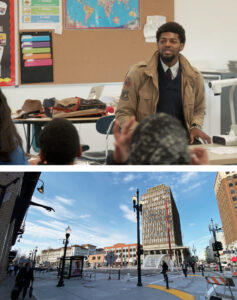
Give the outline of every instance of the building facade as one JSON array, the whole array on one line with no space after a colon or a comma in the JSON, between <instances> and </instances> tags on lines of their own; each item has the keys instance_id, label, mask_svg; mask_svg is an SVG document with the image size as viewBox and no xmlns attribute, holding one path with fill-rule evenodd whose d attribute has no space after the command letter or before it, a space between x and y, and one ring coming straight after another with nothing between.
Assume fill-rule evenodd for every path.
<instances>
[{"instance_id":1,"label":"building facade","mask_svg":"<svg viewBox=\"0 0 237 300\"><path fill-rule=\"evenodd\" d=\"M3 279L5 274L8 263L10 250L15 243L18 237L24 233L24 220L26 212L30 204L30 201L40 174L39 172L1 172L0 175L0 284Z\"/></svg>"},{"instance_id":2,"label":"building facade","mask_svg":"<svg viewBox=\"0 0 237 300\"><path fill-rule=\"evenodd\" d=\"M127 265L135 265L137 260L137 244L127 244L119 243L112 246L104 247L105 257L109 252L113 252L116 256L117 257L115 263L115 264L120 265L126 266ZM106 260L105 258L105 263L107 264ZM142 244L141 247L142 249Z\"/></svg>"},{"instance_id":3,"label":"building facade","mask_svg":"<svg viewBox=\"0 0 237 300\"><path fill-rule=\"evenodd\" d=\"M64 254L64 247L60 247L60 248L53 249L51 248L44 250L41 251L40 260L40 264L47 267L52 266L50 267L58 266L59 264L60 259ZM66 255L67 257L78 256L84 256L86 261L88 259L89 255L96 253L96 246L88 244L83 244L85 245L76 245L68 246L67 249Z\"/></svg>"},{"instance_id":4,"label":"building facade","mask_svg":"<svg viewBox=\"0 0 237 300\"><path fill-rule=\"evenodd\" d=\"M146 193L142 195L141 199L142 207L142 239L144 255L171 254L173 260L177 265L189 257L189 248L183 246L182 239L180 220L178 211L170 188L162 184L148 189Z\"/></svg>"},{"instance_id":5,"label":"building facade","mask_svg":"<svg viewBox=\"0 0 237 300\"><path fill-rule=\"evenodd\" d=\"M226 244L229 249L237 249L237 172L218 172L216 178L214 188L218 205L224 233Z\"/></svg>"}]
</instances>

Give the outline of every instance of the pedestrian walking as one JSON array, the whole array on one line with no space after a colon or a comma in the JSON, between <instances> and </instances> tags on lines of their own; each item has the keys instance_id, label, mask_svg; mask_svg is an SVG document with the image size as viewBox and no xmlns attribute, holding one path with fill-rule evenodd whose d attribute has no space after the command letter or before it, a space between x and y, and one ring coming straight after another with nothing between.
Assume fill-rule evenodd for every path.
<instances>
[{"instance_id":1,"label":"pedestrian walking","mask_svg":"<svg viewBox=\"0 0 237 300\"><path fill-rule=\"evenodd\" d=\"M12 274L14 270L14 266L13 265L9 265L7 274L10 276L12 276Z\"/></svg>"},{"instance_id":2,"label":"pedestrian walking","mask_svg":"<svg viewBox=\"0 0 237 300\"><path fill-rule=\"evenodd\" d=\"M204 277L204 273L205 269L203 264L201 264L200 267L202 274L203 278Z\"/></svg>"},{"instance_id":3,"label":"pedestrian walking","mask_svg":"<svg viewBox=\"0 0 237 300\"><path fill-rule=\"evenodd\" d=\"M19 266L18 265L14 265L14 275L16 276L17 273L19 269Z\"/></svg>"},{"instance_id":4,"label":"pedestrian walking","mask_svg":"<svg viewBox=\"0 0 237 300\"><path fill-rule=\"evenodd\" d=\"M191 265L192 273L195 274L195 263L192 262Z\"/></svg>"},{"instance_id":5,"label":"pedestrian walking","mask_svg":"<svg viewBox=\"0 0 237 300\"><path fill-rule=\"evenodd\" d=\"M166 274L168 270L168 266L166 262L164 260L162 266L162 271L164 279L165 282L166 278L167 274Z\"/></svg>"},{"instance_id":6,"label":"pedestrian walking","mask_svg":"<svg viewBox=\"0 0 237 300\"><path fill-rule=\"evenodd\" d=\"M33 274L33 270L31 266L31 263L28 263L24 266L26 267L21 268L17 275L14 289L15 291L17 286L18 290L18 294L17 296L18 298L23 288L23 298L24 300L27 292L27 290L30 286L30 283L34 284L33 283L34 278ZM19 299L17 298L13 298L12 296L12 299ZM31 290L32 292L32 287Z\"/></svg>"},{"instance_id":7,"label":"pedestrian walking","mask_svg":"<svg viewBox=\"0 0 237 300\"><path fill-rule=\"evenodd\" d=\"M187 277L187 267L188 269L187 264L185 261L182 263L182 270L185 277Z\"/></svg>"}]
</instances>

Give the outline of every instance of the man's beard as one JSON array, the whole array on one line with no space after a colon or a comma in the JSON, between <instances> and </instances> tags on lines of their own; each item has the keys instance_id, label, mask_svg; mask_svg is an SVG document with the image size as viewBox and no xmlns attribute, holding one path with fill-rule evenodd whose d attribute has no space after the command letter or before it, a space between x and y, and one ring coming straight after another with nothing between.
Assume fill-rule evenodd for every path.
<instances>
[{"instance_id":1,"label":"man's beard","mask_svg":"<svg viewBox=\"0 0 237 300\"><path fill-rule=\"evenodd\" d=\"M175 57L175 55L169 56L167 57L163 56L160 52L160 56L162 60L165 64L169 63L173 61Z\"/></svg>"}]
</instances>

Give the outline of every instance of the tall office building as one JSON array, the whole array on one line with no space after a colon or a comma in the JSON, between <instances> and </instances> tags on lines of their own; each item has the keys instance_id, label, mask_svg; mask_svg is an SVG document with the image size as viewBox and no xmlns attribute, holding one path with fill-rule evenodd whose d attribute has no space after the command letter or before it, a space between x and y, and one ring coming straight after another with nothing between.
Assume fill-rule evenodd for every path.
<instances>
[{"instance_id":1,"label":"tall office building","mask_svg":"<svg viewBox=\"0 0 237 300\"><path fill-rule=\"evenodd\" d=\"M218 205L223 228L224 232L225 239L228 246L237 247L237 172L218 172L216 178L214 187Z\"/></svg>"},{"instance_id":2,"label":"tall office building","mask_svg":"<svg viewBox=\"0 0 237 300\"><path fill-rule=\"evenodd\" d=\"M170 254L178 264L189 256L189 248L183 246L179 214L170 188L163 184L152 188L149 188L146 193L142 195L141 199L143 204L142 211L142 234L143 240L142 240L144 255L163 254Z\"/></svg>"}]
</instances>

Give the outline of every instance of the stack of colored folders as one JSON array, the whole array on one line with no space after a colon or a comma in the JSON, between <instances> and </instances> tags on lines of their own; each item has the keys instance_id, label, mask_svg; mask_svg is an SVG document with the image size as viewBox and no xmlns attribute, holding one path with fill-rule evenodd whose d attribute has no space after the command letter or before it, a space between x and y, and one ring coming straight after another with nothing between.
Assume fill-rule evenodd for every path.
<instances>
[{"instance_id":1,"label":"stack of colored folders","mask_svg":"<svg viewBox=\"0 0 237 300\"><path fill-rule=\"evenodd\" d=\"M35 36L26 34L21 36L21 45L23 57L24 65L24 67L32 67L45 66L49 66L53 64L51 52L51 45L50 36L48 35L37 35Z\"/></svg>"}]
</instances>

